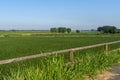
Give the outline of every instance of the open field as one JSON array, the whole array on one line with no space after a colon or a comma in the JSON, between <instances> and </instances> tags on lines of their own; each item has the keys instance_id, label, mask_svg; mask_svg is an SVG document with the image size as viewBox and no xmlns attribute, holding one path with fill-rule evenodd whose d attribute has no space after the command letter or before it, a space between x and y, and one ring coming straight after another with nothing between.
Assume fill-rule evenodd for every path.
<instances>
[{"instance_id":1,"label":"open field","mask_svg":"<svg viewBox=\"0 0 120 80\"><path fill-rule=\"evenodd\" d=\"M108 42L112 41L116 41L120 39L120 36L112 35L104 35L88 34L83 34L85 35L81 34L58 34L42 33L32 33L28 32L33 36L31 36L27 37L29 36L20 37L22 36L14 37L10 37L11 35L11 33L4 33L4 35L9 35L6 37L1 37L0 40L0 60L5 59L16 57L24 56L28 55L41 53L45 52L49 52L53 51L66 49L78 47L90 45L100 43ZM25 34L25 35L29 33L18 33L14 32L16 33L12 33L12 35L15 34ZM33 35L35 34L40 34L38 35ZM49 37L46 37L47 36Z\"/></svg>"},{"instance_id":2,"label":"open field","mask_svg":"<svg viewBox=\"0 0 120 80\"><path fill-rule=\"evenodd\" d=\"M67 62L68 62L68 54L53 56L45 58L40 58L34 59L27 61L21 61L21 62L4 65L0 65L0 73L4 76L0 76L0 79L4 79L2 78L5 77L5 80L8 80L8 78L12 80L13 79L15 80L19 78L19 77L23 78L23 79L20 80L24 80L24 74L25 75L26 73L27 80L31 80L32 77L29 76L33 76L33 78L37 77L37 79L35 80L58 80L55 78L60 77L62 78L59 80L76 80L77 78L81 78L89 75L90 77L94 75L95 75L98 70L102 71L103 70L107 67L110 66L118 61L119 61L120 52L118 51L117 51L113 53L109 53L109 55L104 54L104 50L103 52L104 47L99 47L97 48L84 50L75 52L75 61L80 61L80 63L76 63L72 68L72 71L70 65L68 65L65 67L62 66ZM9 32L5 33L0 33L1 36L2 34L2 37L0 37L0 60L6 59L23 56L48 52L59 50L67 49L72 48L90 45L100 43L115 41L120 40L120 34L114 34L110 35L108 34L88 33L74 34L76 33L68 34L60 34L46 33L42 33L36 32L38 33L32 32L18 32L20 33L14 32L14 33ZM118 48L120 48L120 43L117 44L111 45L110 45L109 49L112 50ZM41 75L34 75L33 74L34 70L37 71L37 70L40 71L35 73ZM38 77L36 76L41 76L45 76L43 77ZM23 71L21 73L21 70L25 70ZM66 73L64 74L62 76L62 73ZM43 73L40 74L40 72L43 72ZM27 71L31 71L30 73ZM57 70L58 72L58 73L56 72ZM55 69L52 68L54 67ZM16 75L13 74L18 74Z\"/></svg>"}]
</instances>

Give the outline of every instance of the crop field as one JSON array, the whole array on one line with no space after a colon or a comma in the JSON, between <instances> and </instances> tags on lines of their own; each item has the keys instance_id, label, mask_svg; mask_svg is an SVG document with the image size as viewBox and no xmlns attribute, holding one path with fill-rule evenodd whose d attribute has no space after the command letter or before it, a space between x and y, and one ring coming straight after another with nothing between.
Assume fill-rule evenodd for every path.
<instances>
[{"instance_id":1,"label":"crop field","mask_svg":"<svg viewBox=\"0 0 120 80\"><path fill-rule=\"evenodd\" d=\"M9 64L4 65L0 65L0 80L78 80L76 79L81 80L85 79L86 76L92 77L95 76L98 71L102 71L106 69L108 67L120 61L120 52L119 50L112 52L107 53L109 54L105 54L103 45L102 47L95 48L83 50L81 51L77 51L73 54L75 54L75 60L76 64L72 65L73 66L69 65L63 66L69 61L69 57L68 54L57 55L51 56L44 58L40 58L23 61ZM50 52L54 51L61 50L78 47L91 45L101 43L116 41L120 40L120 34L109 34L89 33L84 33L74 34L76 33L66 34L49 33L31 32L0 32L0 60L8 59L18 57L36 54L40 54L46 52ZM120 48L120 43L118 43L109 46L109 50L113 50L119 48Z\"/></svg>"},{"instance_id":2,"label":"crop field","mask_svg":"<svg viewBox=\"0 0 120 80\"><path fill-rule=\"evenodd\" d=\"M5 59L16 57L24 56L33 54L37 54L47 52L49 52L53 51L66 49L79 47L83 46L92 45L94 44L107 42L120 40L120 36L112 35L99 35L91 34L93 35L89 34L84 35L78 34L51 34L47 33L45 34L41 33L43 34L39 33L41 34L35 33L7 33L5 34L4 32L4 35L9 35L6 37L0 37L0 60ZM30 34L33 36L18 36L22 34ZM14 36L14 34L17 34L17 37L10 37L11 35Z\"/></svg>"}]
</instances>

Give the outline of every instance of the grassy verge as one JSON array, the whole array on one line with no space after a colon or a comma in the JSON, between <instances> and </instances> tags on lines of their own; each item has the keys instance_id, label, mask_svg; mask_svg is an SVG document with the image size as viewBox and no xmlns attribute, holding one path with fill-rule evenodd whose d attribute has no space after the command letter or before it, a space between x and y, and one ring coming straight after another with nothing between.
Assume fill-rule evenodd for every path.
<instances>
[{"instance_id":1,"label":"grassy verge","mask_svg":"<svg viewBox=\"0 0 120 80\"><path fill-rule=\"evenodd\" d=\"M3 72L5 72L5 68L1 68L0 71L0 79L5 80L81 80L85 79L86 76L88 76L92 78L94 78L94 77L97 73L105 70L109 67L113 65L119 61L120 61L120 51L118 50L116 51L110 52L106 54L104 53L106 52L87 52L78 56L75 57L75 63L74 65L70 65L62 66L65 64L64 60L64 56L62 55L63 56L58 55L45 58L41 60L40 65L29 66L25 64L18 64L18 66L13 68L9 67L8 70L9 71L3 74ZM76 52L75 54L79 54L79 51L78 53ZM1 66L3 67L7 66L5 65ZM26 66L28 67L23 67Z\"/></svg>"}]
</instances>

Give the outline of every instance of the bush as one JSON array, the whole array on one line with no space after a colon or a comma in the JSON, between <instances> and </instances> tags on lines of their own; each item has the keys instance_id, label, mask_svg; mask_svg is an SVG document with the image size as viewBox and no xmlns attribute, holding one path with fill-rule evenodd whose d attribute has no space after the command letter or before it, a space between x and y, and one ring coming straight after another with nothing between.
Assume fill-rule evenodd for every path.
<instances>
[{"instance_id":1,"label":"bush","mask_svg":"<svg viewBox=\"0 0 120 80\"><path fill-rule=\"evenodd\" d=\"M80 33L80 30L76 30L76 33Z\"/></svg>"}]
</instances>

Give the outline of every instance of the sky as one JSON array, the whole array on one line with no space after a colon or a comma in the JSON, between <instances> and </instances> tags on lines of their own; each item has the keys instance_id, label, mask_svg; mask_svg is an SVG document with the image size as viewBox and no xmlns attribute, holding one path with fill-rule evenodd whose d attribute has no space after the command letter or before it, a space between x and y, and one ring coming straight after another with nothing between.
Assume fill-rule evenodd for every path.
<instances>
[{"instance_id":1,"label":"sky","mask_svg":"<svg viewBox=\"0 0 120 80\"><path fill-rule=\"evenodd\" d=\"M69 27L75 30L76 29L84 30L93 29L97 29L97 27L107 25L115 26L118 28L120 28L120 0L0 0L0 29L4 29L6 30L13 29L26 30L30 29L37 30L47 30L51 28L52 27Z\"/></svg>"}]
</instances>

